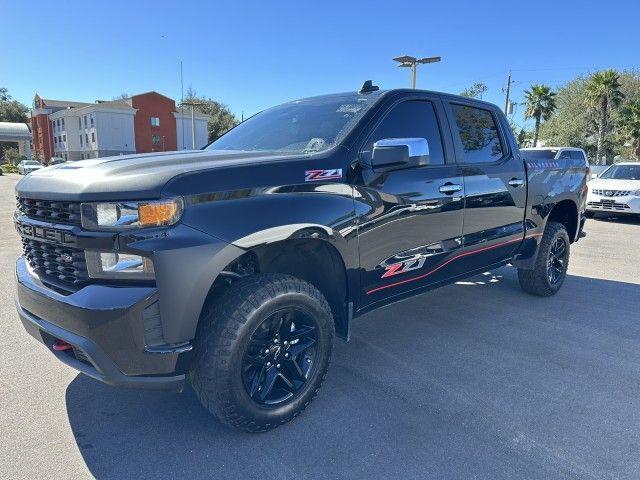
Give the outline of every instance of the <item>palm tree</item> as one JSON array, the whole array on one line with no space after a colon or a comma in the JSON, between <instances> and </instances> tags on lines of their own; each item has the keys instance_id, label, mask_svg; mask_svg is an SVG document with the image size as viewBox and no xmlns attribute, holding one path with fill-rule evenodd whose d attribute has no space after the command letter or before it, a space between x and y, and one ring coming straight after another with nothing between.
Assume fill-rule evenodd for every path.
<instances>
[{"instance_id":1,"label":"palm tree","mask_svg":"<svg viewBox=\"0 0 640 480\"><path fill-rule=\"evenodd\" d=\"M635 159L640 161L640 101L630 101L624 106L620 112L619 121L618 121L621 133L624 139L630 142Z\"/></svg>"},{"instance_id":2,"label":"palm tree","mask_svg":"<svg viewBox=\"0 0 640 480\"><path fill-rule=\"evenodd\" d=\"M525 104L526 108L525 113L525 119L535 118L535 126L533 142L533 147L537 146L541 119L547 121L552 115L556 108L555 97L556 93L552 91L549 86L541 84L537 84L524 92L526 99Z\"/></svg>"},{"instance_id":3,"label":"palm tree","mask_svg":"<svg viewBox=\"0 0 640 480\"><path fill-rule=\"evenodd\" d=\"M588 81L586 89L586 100L587 106L595 113L597 128L597 163L599 163L605 154L605 142L610 126L610 116L612 108L616 108L622 103L624 96L620 89L621 87L619 74L613 69L608 69L603 71L594 73Z\"/></svg>"}]
</instances>

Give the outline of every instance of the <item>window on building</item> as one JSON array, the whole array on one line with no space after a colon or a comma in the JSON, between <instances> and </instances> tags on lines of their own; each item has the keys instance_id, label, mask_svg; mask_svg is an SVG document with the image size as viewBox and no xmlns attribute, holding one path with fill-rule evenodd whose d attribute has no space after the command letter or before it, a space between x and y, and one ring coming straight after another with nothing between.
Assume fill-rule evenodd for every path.
<instances>
[{"instance_id":1,"label":"window on building","mask_svg":"<svg viewBox=\"0 0 640 480\"><path fill-rule=\"evenodd\" d=\"M155 135L152 135L152 144L155 146L157 146L161 144L161 139L160 135L156 134L153 134Z\"/></svg>"},{"instance_id":2,"label":"window on building","mask_svg":"<svg viewBox=\"0 0 640 480\"><path fill-rule=\"evenodd\" d=\"M63 129L65 126L65 122L64 118L62 118L61 122Z\"/></svg>"},{"instance_id":3,"label":"window on building","mask_svg":"<svg viewBox=\"0 0 640 480\"><path fill-rule=\"evenodd\" d=\"M82 148L83 144L83 137L81 133L80 135L80 145Z\"/></svg>"},{"instance_id":4,"label":"window on building","mask_svg":"<svg viewBox=\"0 0 640 480\"><path fill-rule=\"evenodd\" d=\"M81 117L78 117L79 129L83 128L82 127L82 121Z\"/></svg>"},{"instance_id":5,"label":"window on building","mask_svg":"<svg viewBox=\"0 0 640 480\"><path fill-rule=\"evenodd\" d=\"M84 119L84 127L87 128L87 117L85 114Z\"/></svg>"},{"instance_id":6,"label":"window on building","mask_svg":"<svg viewBox=\"0 0 640 480\"><path fill-rule=\"evenodd\" d=\"M504 151L493 114L488 110L462 105L451 104L454 112L458 135L463 148L463 159L464 163L477 163L494 162L502 157Z\"/></svg>"},{"instance_id":7,"label":"window on building","mask_svg":"<svg viewBox=\"0 0 640 480\"><path fill-rule=\"evenodd\" d=\"M92 131L91 138L92 143L95 143L95 133L93 132Z\"/></svg>"},{"instance_id":8,"label":"window on building","mask_svg":"<svg viewBox=\"0 0 640 480\"><path fill-rule=\"evenodd\" d=\"M54 144L57 144L57 137L54 137Z\"/></svg>"},{"instance_id":9,"label":"window on building","mask_svg":"<svg viewBox=\"0 0 640 480\"><path fill-rule=\"evenodd\" d=\"M90 116L90 124L92 128L94 125L94 115L93 112Z\"/></svg>"},{"instance_id":10,"label":"window on building","mask_svg":"<svg viewBox=\"0 0 640 480\"><path fill-rule=\"evenodd\" d=\"M159 127L160 123L160 121L159 117L154 117L156 116L152 117L151 118L151 125L157 127Z\"/></svg>"},{"instance_id":11,"label":"window on building","mask_svg":"<svg viewBox=\"0 0 640 480\"><path fill-rule=\"evenodd\" d=\"M85 133L85 138L87 146L89 143L89 138L88 133Z\"/></svg>"},{"instance_id":12,"label":"window on building","mask_svg":"<svg viewBox=\"0 0 640 480\"><path fill-rule=\"evenodd\" d=\"M66 135L65 133L62 137L63 141L66 142Z\"/></svg>"}]
</instances>

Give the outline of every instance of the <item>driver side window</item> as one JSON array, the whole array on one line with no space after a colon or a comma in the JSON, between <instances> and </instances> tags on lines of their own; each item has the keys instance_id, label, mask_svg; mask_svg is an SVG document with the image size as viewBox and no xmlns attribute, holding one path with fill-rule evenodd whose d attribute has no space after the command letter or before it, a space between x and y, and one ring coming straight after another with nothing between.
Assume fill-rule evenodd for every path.
<instances>
[{"instance_id":1,"label":"driver side window","mask_svg":"<svg viewBox=\"0 0 640 480\"><path fill-rule=\"evenodd\" d=\"M441 165L445 163L440 130L433 105L430 101L416 100L401 102L393 108L376 128L363 149L371 152L376 141L384 139L397 138L424 138L428 141L430 157L428 165Z\"/></svg>"}]
</instances>

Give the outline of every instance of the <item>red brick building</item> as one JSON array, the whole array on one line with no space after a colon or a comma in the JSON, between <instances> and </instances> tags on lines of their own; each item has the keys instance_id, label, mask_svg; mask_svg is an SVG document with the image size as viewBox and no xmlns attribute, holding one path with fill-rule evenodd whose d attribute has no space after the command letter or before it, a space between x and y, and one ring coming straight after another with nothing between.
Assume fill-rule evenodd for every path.
<instances>
[{"instance_id":1,"label":"red brick building","mask_svg":"<svg viewBox=\"0 0 640 480\"><path fill-rule=\"evenodd\" d=\"M45 99L36 94L32 116L33 141L34 149L45 159L56 157L66 160L75 160L125 154L180 150L192 147L191 122L190 111L178 111L174 100L155 92L148 92L123 99L86 103ZM195 117L196 148L200 148L207 143L207 130L208 116L197 113Z\"/></svg>"}]
</instances>

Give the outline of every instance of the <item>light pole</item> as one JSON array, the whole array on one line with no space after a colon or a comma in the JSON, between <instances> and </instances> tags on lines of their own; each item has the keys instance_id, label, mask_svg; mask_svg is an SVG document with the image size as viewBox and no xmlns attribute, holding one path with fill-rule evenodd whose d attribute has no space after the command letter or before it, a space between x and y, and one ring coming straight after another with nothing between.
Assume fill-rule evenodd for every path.
<instances>
[{"instance_id":1,"label":"light pole","mask_svg":"<svg viewBox=\"0 0 640 480\"><path fill-rule=\"evenodd\" d=\"M181 105L187 105L191 107L191 112L192 144L192 149L195 150L196 141L195 130L194 106L199 106L204 104L201 102L197 102L191 101L189 102L185 102Z\"/></svg>"},{"instance_id":2,"label":"light pole","mask_svg":"<svg viewBox=\"0 0 640 480\"><path fill-rule=\"evenodd\" d=\"M442 58L438 56L432 57L427 57L419 59L412 56L405 55L399 57L393 58L394 61L399 62L399 67L404 67L412 69L412 88L415 89L416 87L416 72L418 64L424 64L440 62Z\"/></svg>"}]
</instances>

